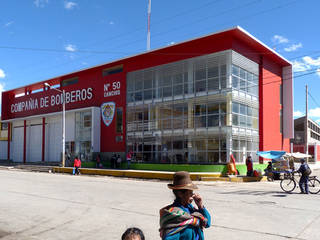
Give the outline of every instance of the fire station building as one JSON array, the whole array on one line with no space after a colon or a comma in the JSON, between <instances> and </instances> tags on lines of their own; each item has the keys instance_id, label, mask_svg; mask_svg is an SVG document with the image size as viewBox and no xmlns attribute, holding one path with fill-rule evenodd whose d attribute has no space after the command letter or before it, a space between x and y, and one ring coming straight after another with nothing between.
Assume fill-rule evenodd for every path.
<instances>
[{"instance_id":1,"label":"fire station building","mask_svg":"<svg viewBox=\"0 0 320 240\"><path fill-rule=\"evenodd\" d=\"M246 156L251 155L257 161L256 151L273 150L290 150L290 138L293 138L293 84L291 63L240 27L230 29L144 53L10 90L2 93L2 123L7 125L6 157L16 162L60 162L62 154L62 104L65 100L66 114L66 154L80 155L83 161L90 161L97 152L107 159L114 153L121 154L124 159L126 151L133 151L135 162L151 164L198 164L207 165L227 163L232 153L238 163L243 163Z\"/></svg>"}]
</instances>

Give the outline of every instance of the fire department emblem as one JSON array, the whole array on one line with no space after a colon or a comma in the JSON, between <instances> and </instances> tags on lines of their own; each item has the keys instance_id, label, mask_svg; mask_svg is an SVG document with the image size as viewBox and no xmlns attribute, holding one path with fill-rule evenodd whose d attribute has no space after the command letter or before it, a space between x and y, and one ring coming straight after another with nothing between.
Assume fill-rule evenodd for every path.
<instances>
[{"instance_id":1,"label":"fire department emblem","mask_svg":"<svg viewBox=\"0 0 320 240\"><path fill-rule=\"evenodd\" d=\"M105 125L108 126L112 123L114 117L115 109L115 103L113 102L106 102L101 105L101 113L102 119Z\"/></svg>"}]
</instances>

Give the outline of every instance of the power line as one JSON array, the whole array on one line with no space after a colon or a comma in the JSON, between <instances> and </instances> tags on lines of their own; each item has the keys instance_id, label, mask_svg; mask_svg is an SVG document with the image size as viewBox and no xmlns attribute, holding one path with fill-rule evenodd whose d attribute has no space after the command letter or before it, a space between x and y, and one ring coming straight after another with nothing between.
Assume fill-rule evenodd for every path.
<instances>
[{"instance_id":1,"label":"power line","mask_svg":"<svg viewBox=\"0 0 320 240\"><path fill-rule=\"evenodd\" d=\"M162 35L168 33L169 33L173 31L179 30L182 28L186 27L190 27L190 25L194 25L193 24L205 21L211 18L215 18L223 15L230 12L244 8L247 8L248 6L256 4L257 2L261 2L261 0L253 0L255 1L251 1L245 4L240 4L240 5L227 10L222 12L218 14L213 15L202 18L199 19L190 23L186 23L184 24L171 29L168 31L162 32L155 34L152 35L155 36Z\"/></svg>"},{"instance_id":2,"label":"power line","mask_svg":"<svg viewBox=\"0 0 320 240\"><path fill-rule=\"evenodd\" d=\"M272 83L281 82L287 81L291 79L291 77L285 77L283 78L279 79L281 80L277 80L263 84L261 85L267 85ZM312 72L304 73L306 74L301 74L297 76L294 76L294 79L302 77L308 75L314 74L318 72L318 70L313 70ZM262 79L265 79L263 80L268 79L268 77ZM269 78L273 78L274 77L269 77ZM290 73L289 75L291 75Z\"/></svg>"},{"instance_id":3,"label":"power line","mask_svg":"<svg viewBox=\"0 0 320 240\"><path fill-rule=\"evenodd\" d=\"M217 14L208 16L203 18L201 18L195 21L192 21L188 23L184 23L184 24L173 28L167 31L163 32L153 33L153 38L158 36L162 36L166 34L174 31L179 30L185 27L190 27L190 25L192 25L196 23L204 21L210 18L215 18L222 15L226 14L233 11L238 10L242 8L246 8L249 6L261 1L262 0L255 0L246 4L242 4L236 7L234 7L232 8ZM140 38L142 39L138 39L127 44L125 45L130 45L134 43L142 41L144 39ZM180 35L183 36L188 36L191 34L187 33L189 34ZM140 49L139 49L138 51L144 51ZM157 42L161 42L163 41L159 41ZM154 40L153 43L155 43ZM215 25L218 26L220 25Z\"/></svg>"},{"instance_id":4,"label":"power line","mask_svg":"<svg viewBox=\"0 0 320 240\"><path fill-rule=\"evenodd\" d=\"M98 54L115 53L119 53L126 54L129 52L121 52L103 51L85 50L73 50L75 51L57 49L38 48L36 48L20 47L6 46L0 46L0 49L4 49L19 50L33 51L44 52L50 52L67 53L91 53Z\"/></svg>"},{"instance_id":5,"label":"power line","mask_svg":"<svg viewBox=\"0 0 320 240\"><path fill-rule=\"evenodd\" d=\"M25 47L5 46L0 46L0 48L4 49L21 50L50 52L74 53L91 53L98 54L113 53L130 54L130 52L122 52L106 51L84 50L79 50L71 51L58 49L38 48ZM214 16L215 17L226 14L227 13L232 11L237 10L242 7L245 8L257 2L259 2L262 0L255 0L244 5L242 3L241 5L223 12ZM180 16L186 13L190 14L190 10L186 10L188 11L181 12L171 17L165 19L161 21L169 20L178 16ZM222 0L216 0L216 1L205 3L207 4L202 5L202 6L191 10L198 10L204 7L206 7L214 3L221 1ZM127 32L126 33L107 39L98 42L104 42L107 40L112 40L112 39L120 37L124 35L127 36L131 34ZM163 33L159 33L152 36L163 35ZM184 24L184 26L190 26L190 24ZM141 41L141 39L136 40L138 41L133 41L136 42ZM156 23L155 24L161 23L162 22L160 21ZM193 24L197 22L197 21L193 22L191 23ZM210 16L206 18L204 20L211 17ZM177 27L181 29L182 26ZM135 32L137 30L135 30L131 32ZM189 54L187 53L181 53L184 54ZM172 30L171 30L167 32L171 32ZM176 30L176 28L174 29L173 30ZM128 45L127 43L124 44ZM141 29L143 28L138 28ZM195 54L197 53L192 53ZM167 54L162 54L165 55Z\"/></svg>"},{"instance_id":6,"label":"power line","mask_svg":"<svg viewBox=\"0 0 320 240\"><path fill-rule=\"evenodd\" d=\"M90 50L80 51L76 51L72 52L64 50L58 49L39 49L35 48L15 47L10 47L2 46L4 47L0 47L0 48L15 49L27 50L42 51L58 52L79 53L93 53L97 54L112 53L116 53L127 54L122 52L101 51L94 51ZM163 22L177 17L182 15L186 13L190 14L190 12L199 10L213 4L218 2L222 0L216 0L214 1L210 1L196 8L188 9L172 16L170 17L164 18L164 19L154 23L151 24L153 25L157 25ZM96 41L86 46L96 45L102 43L106 42L106 40L111 40L119 38L123 36L127 36L138 31L146 29L144 28L146 27L141 27L129 32L127 31L123 33L117 35L111 38L104 39L99 41ZM87 58L80 58L82 59L77 59L79 60L77 61L82 60ZM90 55L88 58L91 57ZM65 65L64 62L63 65ZM65 62L68 63L70 62Z\"/></svg>"},{"instance_id":7,"label":"power line","mask_svg":"<svg viewBox=\"0 0 320 240\"><path fill-rule=\"evenodd\" d=\"M217 0L213 1L210 1L196 8L189 9L181 12L169 17L163 19L156 22L152 22L152 26L161 24L166 21L171 20L177 17L182 16L185 14L189 14L187 15L190 16L190 13L194 13L196 11L209 6L223 0ZM110 40L124 36L126 37L131 35L133 33L137 32L141 30L145 30L145 27L141 27L136 29L131 32L125 32L114 37L105 39L97 42L95 43L101 43L106 41L107 40L111 41ZM142 38L135 41L133 42L140 42L143 40ZM122 45L128 45L128 43L126 43ZM260 0L254 0L257 1L262 1ZM228 12L232 10L227 11ZM132 43L132 41L129 42ZM91 45L93 45L92 43Z\"/></svg>"},{"instance_id":8,"label":"power line","mask_svg":"<svg viewBox=\"0 0 320 240\"><path fill-rule=\"evenodd\" d=\"M241 18L237 19L237 21L239 21L251 18L251 17L259 15L276 10L293 4L299 0L295 0L285 4L281 4L275 7L271 8L258 12L254 14L251 14ZM247 7L254 4L259 1L252 1L243 6L243 4L234 8L232 8L219 14L214 15L214 17L222 15L228 13L229 11L233 11L238 10L244 7ZM181 28L190 26L196 22L200 22L212 17L206 17L199 20L189 23L187 23L182 26L177 27L166 32L163 33L168 33ZM234 21L235 20L227 22L219 25L214 25L216 26L225 25L229 23L233 23ZM158 34L153 34L153 36L156 36L160 34ZM181 36L186 36L186 34L185 34ZM199 33L199 31L196 32Z\"/></svg>"},{"instance_id":9,"label":"power line","mask_svg":"<svg viewBox=\"0 0 320 240\"><path fill-rule=\"evenodd\" d=\"M288 3L279 5L275 7L262 11L259 12L253 15L249 15L240 19L250 18L250 17L258 15L278 9L291 5L296 2L298 1L296 0L295 0ZM248 6L260 1L261 0L254 0L256 1L252 1L244 5L243 4L235 8L230 9L219 14L216 14L214 17L225 14L231 11L238 10L242 7L248 7ZM175 28L174 29L163 33L153 34L153 38L155 36L162 35L166 33L171 32L179 28L180 29L181 27L190 26L190 23L187 23L182 26ZM143 39L139 39L135 41L131 41L130 43L124 45L129 45L133 43L142 41L144 38ZM121 47L123 45L121 45L117 47ZM204 19L205 21L207 18ZM193 21L191 24L194 23ZM203 21L203 18L202 20L200 21ZM198 19L197 21L199 21ZM142 49L141 51L143 51Z\"/></svg>"},{"instance_id":10,"label":"power line","mask_svg":"<svg viewBox=\"0 0 320 240\"><path fill-rule=\"evenodd\" d=\"M308 94L312 99L316 105L320 108L320 104L318 104L318 103L315 99L311 94L309 90L308 93Z\"/></svg>"},{"instance_id":11,"label":"power line","mask_svg":"<svg viewBox=\"0 0 320 240\"><path fill-rule=\"evenodd\" d=\"M124 52L101 51L93 51L85 50L72 52L64 50L48 49L44 49L26 48L19 48L25 50L44 51L60 52L77 53L86 53L103 54L107 53L118 54L124 54ZM243 4L235 8L230 9L219 14L221 15L231 11L234 11L235 9L239 9L239 7L246 7L259 1L256 0L254 1L252 1L244 5ZM288 4L279 5L276 7L260 12L256 14L255 15L257 15L265 12L272 11L276 9L281 8L288 5L292 4L297 1L293 1ZM78 61L92 57L91 55L84 57L76 60L76 61L73 61L74 64L75 62ZM213 3L218 2L216 1L212 2L210 2L205 4L201 7L197 8L199 9L203 7L207 6ZM71 61L68 61L68 62L57 65L59 66L64 65L69 63ZM183 14L183 12L174 16L175 17ZM160 33L156 35L162 35L165 33ZM181 53L181 55L185 54L189 54L187 53ZM188 26L191 24L183 24ZM131 41L131 43L135 42L137 41ZM252 15L248 17L250 17L255 16L253 15ZM119 47L122 46L121 44ZM141 39L137 40L140 41L140 40ZM216 14L215 17L217 16ZM207 19L206 17L205 20Z\"/></svg>"},{"instance_id":12,"label":"power line","mask_svg":"<svg viewBox=\"0 0 320 240\"><path fill-rule=\"evenodd\" d=\"M296 59L305 57L310 56L316 55L316 54L320 53L320 50L313 50L315 51L311 51L309 54L305 54L293 57L294 58L288 58L289 61L294 60ZM318 57L320 57L319 55Z\"/></svg>"},{"instance_id":13,"label":"power line","mask_svg":"<svg viewBox=\"0 0 320 240\"><path fill-rule=\"evenodd\" d=\"M26 49L38 51L45 51L47 50L53 52L66 52L62 50L48 49L40 49L38 50L34 48L24 48L22 47L21 49L27 50ZM209 2L208 2L201 6L195 9L198 10L208 6L221 0L215 0L217 1ZM110 52L104 51L106 52L98 51L81 51L83 53L87 53L85 52L91 53L89 52L96 53L122 53L120 52ZM179 16L185 13L189 13L191 11L185 11L177 14L172 17L170 17L164 20L166 20ZM240 8L241 6L241 4L239 7L230 9L219 14L220 15L222 15L231 11L233 11ZM121 44L120 46L117 47L120 47L124 45L128 45L133 43L142 41L142 39L139 39L135 41L131 41L130 43ZM262 0L256 0L252 2L249 3L244 6L246 7L251 4ZM122 36L125 34L121 34L114 37L110 39L114 39ZM79 61L87 58L84 57L79 59L75 60L77 61ZM145 28L140 28L133 31L131 32L135 32L140 29L144 29ZM126 36L130 35L130 33L126 32L125 35ZM158 22L154 24L157 24L163 22L161 21ZM105 42L105 40L101 40L100 42ZM71 53L76 53L76 51L75 51L73 52L68 52ZM71 62L69 61L65 63L67 64ZM158 34L156 35L160 35L162 34ZM95 42L98 43L100 43L99 42ZM81 52L79 51L77 51L77 52ZM64 62L63 65L65 65ZM216 14L215 17L217 16Z\"/></svg>"},{"instance_id":14,"label":"power line","mask_svg":"<svg viewBox=\"0 0 320 240\"><path fill-rule=\"evenodd\" d=\"M40 52L44 52L65 53L82 53L103 54L134 54L134 52L113 51L107 51L87 50L73 50L75 51L57 49L43 48L20 47L10 46L0 46L0 49L19 50L31 51ZM166 53L152 52L148 52L148 54L153 55L172 55L176 56L181 55L203 55L203 52L193 52L173 53ZM248 54L255 54L272 55L275 53L269 52L269 53L250 51L245 52ZM304 57L310 56L312 55L308 54L306 55L302 55L288 59L289 61ZM320 50L317 50L312 53L320 53Z\"/></svg>"},{"instance_id":15,"label":"power line","mask_svg":"<svg viewBox=\"0 0 320 240\"><path fill-rule=\"evenodd\" d=\"M263 86L275 83L279 83L293 79L299 78L304 76L314 74L318 72L318 69L317 69L310 72L296 76L293 78L291 78L291 74L287 74L290 76L285 76L281 78L281 76L279 80L276 80L269 82L261 84L259 84L251 86L247 86L245 87L246 89L256 87ZM270 78L274 78L274 76L269 76L271 77L264 77L263 80L270 79Z\"/></svg>"},{"instance_id":16,"label":"power line","mask_svg":"<svg viewBox=\"0 0 320 240\"><path fill-rule=\"evenodd\" d=\"M300 71L296 71L292 73L304 73L306 74L301 74L297 76L294 76L294 79L304 76L316 73L317 71L318 73L318 68L314 68L305 70ZM292 79L291 76L293 75L290 73L287 74L289 75L288 79L286 75L280 76L279 75L280 79L281 80L277 80L267 83L261 85L266 85L274 83L276 83ZM275 77L276 76L272 76L268 77L264 77L263 80L271 79ZM186 54L188 53L182 53L182 55ZM58 66L65 64L63 63ZM175 54L174 54L172 55L177 55ZM251 87L256 87L254 86L253 86ZM188 55L190 54L189 52ZM150 54L152 54L151 52ZM92 55L91 57L93 57Z\"/></svg>"}]
</instances>

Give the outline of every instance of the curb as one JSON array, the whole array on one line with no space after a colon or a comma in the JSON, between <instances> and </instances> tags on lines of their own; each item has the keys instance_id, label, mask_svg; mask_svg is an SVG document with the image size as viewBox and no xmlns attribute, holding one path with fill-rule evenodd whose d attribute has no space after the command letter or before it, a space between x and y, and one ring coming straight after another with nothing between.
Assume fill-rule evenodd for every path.
<instances>
[{"instance_id":1,"label":"curb","mask_svg":"<svg viewBox=\"0 0 320 240\"><path fill-rule=\"evenodd\" d=\"M173 178L174 172L166 172L154 171L132 170L122 170L102 169L101 169L80 168L80 172L81 174L92 175L99 175L108 176L123 177L136 178L149 179L172 180ZM217 177L221 176L221 173L196 173L190 172L190 176L193 181L199 181L204 177ZM56 173L67 173L72 174L73 168L69 167L61 168L63 167L54 167L53 170Z\"/></svg>"},{"instance_id":2,"label":"curb","mask_svg":"<svg viewBox=\"0 0 320 240\"><path fill-rule=\"evenodd\" d=\"M266 176L260 177L252 177L241 176L237 177L205 177L200 180L203 181L216 181L233 182L256 182L267 181L267 177Z\"/></svg>"},{"instance_id":3,"label":"curb","mask_svg":"<svg viewBox=\"0 0 320 240\"><path fill-rule=\"evenodd\" d=\"M80 173L87 175L99 175L106 176L123 177L134 178L149 179L172 180L173 178L174 172L149 171L139 170L125 170L103 169L80 168ZM214 172L210 173L206 172L190 172L190 176L193 181L214 181L237 182L252 182L265 181L268 179L265 177L234 177L236 176L228 177L224 177L219 173ZM54 167L52 172L59 173L67 173L72 174L73 168L69 167Z\"/></svg>"}]
</instances>

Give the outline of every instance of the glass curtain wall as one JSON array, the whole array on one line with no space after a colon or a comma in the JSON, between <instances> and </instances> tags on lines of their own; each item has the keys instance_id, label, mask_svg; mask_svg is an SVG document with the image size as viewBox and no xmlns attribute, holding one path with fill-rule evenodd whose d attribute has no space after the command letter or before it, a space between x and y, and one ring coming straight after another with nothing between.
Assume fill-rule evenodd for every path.
<instances>
[{"instance_id":1,"label":"glass curtain wall","mask_svg":"<svg viewBox=\"0 0 320 240\"><path fill-rule=\"evenodd\" d=\"M226 149L227 115L232 113L227 111L227 93L231 90L227 88L227 74L228 70L227 57L229 51L197 58L190 59L134 72L128 73L127 80L127 147L134 152L135 160L139 162L166 163L226 163Z\"/></svg>"},{"instance_id":2,"label":"glass curtain wall","mask_svg":"<svg viewBox=\"0 0 320 240\"><path fill-rule=\"evenodd\" d=\"M258 65L247 59L239 54L233 52L232 63L232 70L231 74L232 80L232 153L237 162L244 162L247 156L251 155L254 161L259 161L256 153L259 149L259 100Z\"/></svg>"},{"instance_id":3,"label":"glass curtain wall","mask_svg":"<svg viewBox=\"0 0 320 240\"><path fill-rule=\"evenodd\" d=\"M239 54L233 59L234 51L225 51L217 53L150 68L128 73L127 78L127 110L126 114L127 144L128 151L132 149L136 162L161 163L184 163L207 164L219 164L227 162L231 153L235 156L237 162L242 162L246 156L252 155L255 160L255 153L258 149L259 144L258 125L258 80L257 67L248 60Z\"/></svg>"}]
</instances>

